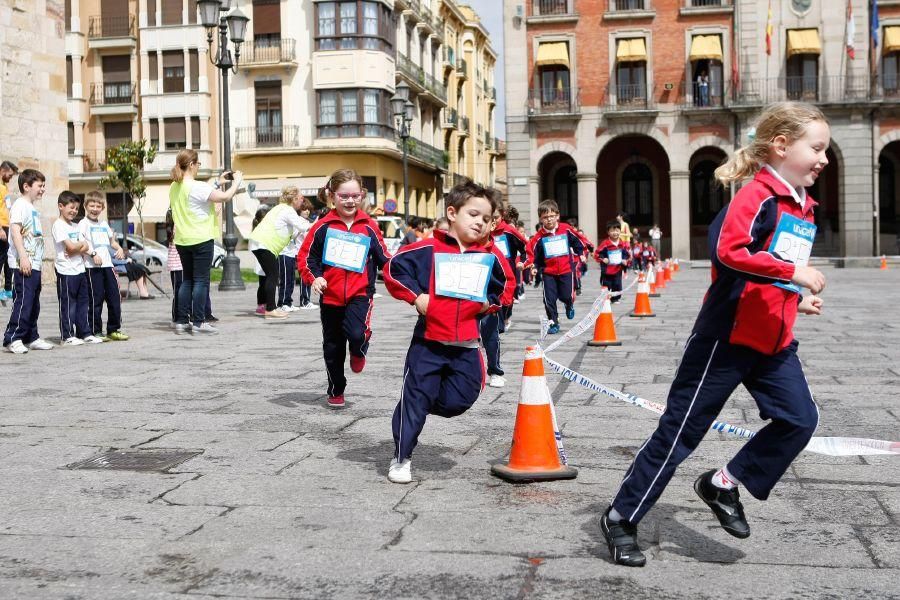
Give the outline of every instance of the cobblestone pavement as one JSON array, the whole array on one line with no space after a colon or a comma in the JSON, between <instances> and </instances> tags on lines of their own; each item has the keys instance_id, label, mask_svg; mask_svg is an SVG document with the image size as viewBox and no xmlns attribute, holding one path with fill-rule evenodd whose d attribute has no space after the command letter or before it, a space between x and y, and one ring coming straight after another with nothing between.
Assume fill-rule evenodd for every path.
<instances>
[{"instance_id":1,"label":"cobblestone pavement","mask_svg":"<svg viewBox=\"0 0 900 600\"><path fill-rule=\"evenodd\" d=\"M414 318L412 309L387 297L376 301L372 350L365 373L350 377L347 410L327 410L318 312L297 312L286 322L265 322L252 314L254 289L212 297L223 333L213 338L177 337L170 332L167 300L127 301L123 307L132 341L0 357L8 381L0 400L0 598L122 599L199 598L899 598L900 586L900 457L800 457L767 503L745 499L754 535L739 541L719 530L690 488L698 472L722 464L741 443L712 433L680 470L639 531L650 560L646 568L629 570L610 564L597 522L637 447L656 425L653 413L607 399L548 374L569 456L581 472L575 481L514 486L490 477L489 466L509 452L524 346L537 336L541 296L530 289L502 343L510 385L501 390L487 388L473 409L457 419L431 418L413 460L413 485L391 485L385 477L391 453L390 416L398 398L402 365ZM809 381L823 414L819 434L900 440L900 373L899 270L827 269L826 316L801 318L797 331ZM622 347L601 350L574 340L554 353L556 359L599 381L663 402L710 275L707 269L683 269L662 297L654 300L656 319L634 320L625 316L631 297L615 308ZM197 455L162 472L106 469L74 470L66 467L110 449L199 451ZM762 426L752 401L742 389L728 402L721 419L755 429ZM41 329L49 337L57 334L52 290L46 290ZM598 291L597 271L591 271L577 309L583 315Z\"/></svg>"}]
</instances>

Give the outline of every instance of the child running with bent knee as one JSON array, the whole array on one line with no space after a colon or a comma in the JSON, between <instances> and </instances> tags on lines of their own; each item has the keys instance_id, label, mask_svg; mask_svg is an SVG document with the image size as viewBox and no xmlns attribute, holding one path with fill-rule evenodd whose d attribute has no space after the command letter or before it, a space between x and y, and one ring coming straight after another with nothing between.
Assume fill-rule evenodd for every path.
<instances>
[{"instance_id":1,"label":"child running with bent knee","mask_svg":"<svg viewBox=\"0 0 900 600\"><path fill-rule=\"evenodd\" d=\"M450 224L448 233L435 228L433 236L402 248L384 270L385 285L391 295L414 306L419 314L406 360L401 397L393 416L393 434L395 453L390 465L388 479L395 483L409 483L411 479L411 456L429 414L452 417L462 414L474 404L484 386L485 374L484 363L479 346L479 315L493 313L511 303L515 282L499 249L488 239L494 213L500 208L492 190L467 182L453 188L446 198L447 216Z\"/></svg>"}]
</instances>

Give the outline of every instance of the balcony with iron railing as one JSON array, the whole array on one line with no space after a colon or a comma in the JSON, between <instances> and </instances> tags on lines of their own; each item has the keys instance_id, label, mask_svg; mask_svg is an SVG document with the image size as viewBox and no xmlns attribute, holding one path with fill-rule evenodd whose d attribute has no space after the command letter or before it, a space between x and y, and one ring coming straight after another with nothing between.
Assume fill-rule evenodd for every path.
<instances>
[{"instance_id":1,"label":"balcony with iron railing","mask_svg":"<svg viewBox=\"0 0 900 600\"><path fill-rule=\"evenodd\" d=\"M293 125L282 125L278 126L256 127L239 127L235 129L234 142L234 151L242 151L284 149L294 149L299 147L300 138L299 133L300 127Z\"/></svg>"},{"instance_id":2,"label":"balcony with iron railing","mask_svg":"<svg viewBox=\"0 0 900 600\"><path fill-rule=\"evenodd\" d=\"M655 85L640 84L609 84L606 89L606 93L603 102L602 109L608 116L625 115L634 115L640 113L656 112Z\"/></svg>"},{"instance_id":3,"label":"balcony with iron railing","mask_svg":"<svg viewBox=\"0 0 900 600\"><path fill-rule=\"evenodd\" d=\"M533 118L565 118L580 117L579 89L553 87L551 88L534 88L529 90L528 103L528 117Z\"/></svg>"},{"instance_id":4,"label":"balcony with iron railing","mask_svg":"<svg viewBox=\"0 0 900 600\"><path fill-rule=\"evenodd\" d=\"M442 65L445 75L454 69L455 69L456 63L455 52L453 48L444 45L442 52Z\"/></svg>"},{"instance_id":5,"label":"balcony with iron railing","mask_svg":"<svg viewBox=\"0 0 900 600\"><path fill-rule=\"evenodd\" d=\"M468 76L468 65L466 60L461 58L457 60L456 69L457 75L460 80L466 79Z\"/></svg>"},{"instance_id":6,"label":"balcony with iron railing","mask_svg":"<svg viewBox=\"0 0 900 600\"><path fill-rule=\"evenodd\" d=\"M760 106L779 101L791 100L822 104L848 104L878 100L878 92L881 86L873 87L868 76L850 77L843 76L811 77L796 76L790 77L759 79L745 79L732 86L732 92L726 102L735 107L747 107Z\"/></svg>"},{"instance_id":7,"label":"balcony with iron railing","mask_svg":"<svg viewBox=\"0 0 900 600\"><path fill-rule=\"evenodd\" d=\"M447 101L447 90L443 83L431 75L423 72L425 91L439 104L446 107Z\"/></svg>"},{"instance_id":8,"label":"balcony with iron railing","mask_svg":"<svg viewBox=\"0 0 900 600\"><path fill-rule=\"evenodd\" d=\"M459 121L459 135L464 136L468 136L470 131L470 121L469 117L465 116L460 116Z\"/></svg>"},{"instance_id":9,"label":"balcony with iron railing","mask_svg":"<svg viewBox=\"0 0 900 600\"><path fill-rule=\"evenodd\" d=\"M444 128L453 129L457 128L459 119L457 110L449 107L444 109L443 114L444 114L443 125Z\"/></svg>"},{"instance_id":10,"label":"balcony with iron railing","mask_svg":"<svg viewBox=\"0 0 900 600\"><path fill-rule=\"evenodd\" d=\"M608 0L607 10L604 14L604 18L609 19L620 19L635 18L654 17L655 11L649 6L649 0Z\"/></svg>"},{"instance_id":11,"label":"balcony with iron railing","mask_svg":"<svg viewBox=\"0 0 900 600\"><path fill-rule=\"evenodd\" d=\"M107 151L105 150L84 150L81 154L81 173L92 173L97 174L106 172L107 168Z\"/></svg>"},{"instance_id":12,"label":"balcony with iron railing","mask_svg":"<svg viewBox=\"0 0 900 600\"><path fill-rule=\"evenodd\" d=\"M137 114L136 85L132 82L103 82L90 84L89 104L91 108L91 113L98 116L109 115Z\"/></svg>"},{"instance_id":13,"label":"balcony with iron railing","mask_svg":"<svg viewBox=\"0 0 900 600\"><path fill-rule=\"evenodd\" d=\"M422 162L442 170L447 170L449 161L447 153L443 150L430 145L414 137L409 137L406 141L409 156ZM403 140L397 135L397 148L402 151L402 146Z\"/></svg>"},{"instance_id":14,"label":"balcony with iron railing","mask_svg":"<svg viewBox=\"0 0 900 600\"><path fill-rule=\"evenodd\" d=\"M248 41L241 44L240 62L239 67L250 69L260 67L294 64L296 63L296 40L288 38L282 38L271 41Z\"/></svg>"},{"instance_id":15,"label":"balcony with iron railing","mask_svg":"<svg viewBox=\"0 0 900 600\"><path fill-rule=\"evenodd\" d=\"M725 81L712 81L705 85L695 82L682 82L678 104L681 109L687 111L707 111L725 108L731 104L729 95L732 91Z\"/></svg>"},{"instance_id":16,"label":"balcony with iron railing","mask_svg":"<svg viewBox=\"0 0 900 600\"><path fill-rule=\"evenodd\" d=\"M426 91L425 78L425 73L421 66L414 63L406 56L398 52L396 55L396 67L399 74L419 93Z\"/></svg>"},{"instance_id":17,"label":"balcony with iron railing","mask_svg":"<svg viewBox=\"0 0 900 600\"><path fill-rule=\"evenodd\" d=\"M535 16L559 16L571 14L570 0L534 0L531 13Z\"/></svg>"},{"instance_id":18,"label":"balcony with iron railing","mask_svg":"<svg viewBox=\"0 0 900 600\"><path fill-rule=\"evenodd\" d=\"M680 14L685 15L704 14L729 13L733 11L733 0L683 0L683 5L680 9Z\"/></svg>"},{"instance_id":19,"label":"balcony with iron railing","mask_svg":"<svg viewBox=\"0 0 900 600\"><path fill-rule=\"evenodd\" d=\"M496 104L496 87L489 87L491 88L486 88L485 93L489 104Z\"/></svg>"},{"instance_id":20,"label":"balcony with iron railing","mask_svg":"<svg viewBox=\"0 0 900 600\"><path fill-rule=\"evenodd\" d=\"M137 31L135 15L117 17L99 16L90 16L88 31L88 48L97 49L124 47L131 47L136 45L136 37Z\"/></svg>"}]
</instances>

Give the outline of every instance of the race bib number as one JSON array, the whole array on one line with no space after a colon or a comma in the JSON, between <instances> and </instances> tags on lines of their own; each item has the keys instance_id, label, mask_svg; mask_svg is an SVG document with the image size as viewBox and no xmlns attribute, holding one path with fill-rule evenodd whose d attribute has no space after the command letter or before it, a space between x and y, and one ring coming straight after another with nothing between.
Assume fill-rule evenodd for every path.
<instances>
[{"instance_id":1,"label":"race bib number","mask_svg":"<svg viewBox=\"0 0 900 600\"><path fill-rule=\"evenodd\" d=\"M563 234L559 235L542 238L545 258L553 258L563 256L568 256L570 252L567 234Z\"/></svg>"},{"instance_id":2,"label":"race bib number","mask_svg":"<svg viewBox=\"0 0 900 600\"><path fill-rule=\"evenodd\" d=\"M323 263L332 266L359 273L363 273L369 251L371 240L367 235L363 235L339 231L330 227L326 233L323 257Z\"/></svg>"},{"instance_id":3,"label":"race bib number","mask_svg":"<svg viewBox=\"0 0 900 600\"><path fill-rule=\"evenodd\" d=\"M105 227L90 227L90 236L92 244L95 248L97 247L104 246L109 247L111 244L109 233Z\"/></svg>"},{"instance_id":4,"label":"race bib number","mask_svg":"<svg viewBox=\"0 0 900 600\"><path fill-rule=\"evenodd\" d=\"M510 256L510 252L509 243L506 234L504 234L494 237L494 243L503 255L504 257L509 258Z\"/></svg>"},{"instance_id":5,"label":"race bib number","mask_svg":"<svg viewBox=\"0 0 900 600\"><path fill-rule=\"evenodd\" d=\"M36 211L32 211L32 231L34 232L34 236L37 237L42 236L42 231L40 217L39 213Z\"/></svg>"},{"instance_id":6,"label":"race bib number","mask_svg":"<svg viewBox=\"0 0 900 600\"><path fill-rule=\"evenodd\" d=\"M487 289L495 258L493 254L485 253L457 254L435 253L435 290L438 295L448 297L469 300L484 303L487 299Z\"/></svg>"},{"instance_id":7,"label":"race bib number","mask_svg":"<svg viewBox=\"0 0 900 600\"><path fill-rule=\"evenodd\" d=\"M609 250L608 255L609 265L613 266L614 265L622 265L622 250Z\"/></svg>"},{"instance_id":8,"label":"race bib number","mask_svg":"<svg viewBox=\"0 0 900 600\"><path fill-rule=\"evenodd\" d=\"M68 235L69 240L73 242L78 242L79 240L80 234L77 232L69 232Z\"/></svg>"},{"instance_id":9,"label":"race bib number","mask_svg":"<svg viewBox=\"0 0 900 600\"><path fill-rule=\"evenodd\" d=\"M808 264L816 233L817 227L813 224L788 214L781 215L768 251L779 259L793 263L798 266L804 266ZM773 285L796 293L800 293L800 287L794 284L786 284L778 282Z\"/></svg>"}]
</instances>

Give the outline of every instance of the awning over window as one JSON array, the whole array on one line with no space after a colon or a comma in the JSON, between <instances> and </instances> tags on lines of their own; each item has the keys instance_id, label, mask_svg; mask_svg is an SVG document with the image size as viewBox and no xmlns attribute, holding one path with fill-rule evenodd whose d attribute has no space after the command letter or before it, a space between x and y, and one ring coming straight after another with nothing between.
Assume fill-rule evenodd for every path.
<instances>
[{"instance_id":1,"label":"awning over window","mask_svg":"<svg viewBox=\"0 0 900 600\"><path fill-rule=\"evenodd\" d=\"M896 26L884 27L884 38L883 51L885 54L900 51L900 27Z\"/></svg>"},{"instance_id":2,"label":"awning over window","mask_svg":"<svg viewBox=\"0 0 900 600\"><path fill-rule=\"evenodd\" d=\"M633 39L624 39L618 40L617 52L616 54L617 62L635 62L647 60L647 55L645 41L643 38L635 38Z\"/></svg>"},{"instance_id":3,"label":"awning over window","mask_svg":"<svg viewBox=\"0 0 900 600\"><path fill-rule=\"evenodd\" d=\"M568 44L565 42L553 42L549 43L539 43L536 66L560 66L569 67L569 61Z\"/></svg>"},{"instance_id":4,"label":"awning over window","mask_svg":"<svg viewBox=\"0 0 900 600\"><path fill-rule=\"evenodd\" d=\"M689 61L695 61L705 59L723 61L723 56L721 41L720 35L697 35L692 38Z\"/></svg>"},{"instance_id":5,"label":"awning over window","mask_svg":"<svg viewBox=\"0 0 900 600\"><path fill-rule=\"evenodd\" d=\"M813 54L817 55L821 54L821 46L817 29L798 29L796 30L788 30L787 45L787 56L790 57L799 54Z\"/></svg>"}]
</instances>

